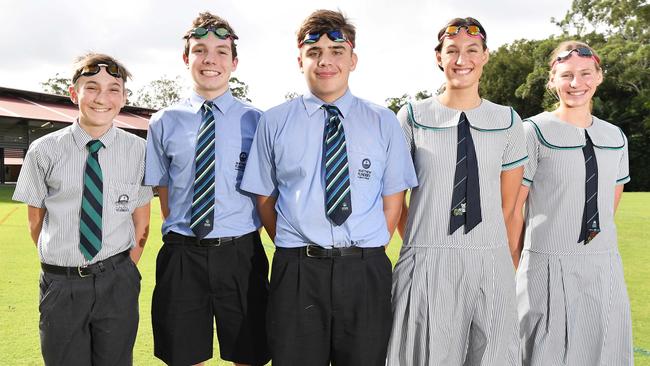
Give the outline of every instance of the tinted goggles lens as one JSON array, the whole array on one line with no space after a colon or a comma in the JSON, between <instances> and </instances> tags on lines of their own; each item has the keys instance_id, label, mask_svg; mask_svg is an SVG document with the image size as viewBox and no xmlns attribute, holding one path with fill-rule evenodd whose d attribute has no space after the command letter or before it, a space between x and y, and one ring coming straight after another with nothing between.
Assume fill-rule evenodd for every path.
<instances>
[{"instance_id":1,"label":"tinted goggles lens","mask_svg":"<svg viewBox=\"0 0 650 366\"><path fill-rule=\"evenodd\" d=\"M441 39L447 36L453 36L458 34L462 28L465 28L467 32L470 36L478 36L484 39L485 38L481 31L479 27L475 25L452 25L447 27Z\"/></svg>"},{"instance_id":2,"label":"tinted goggles lens","mask_svg":"<svg viewBox=\"0 0 650 366\"><path fill-rule=\"evenodd\" d=\"M73 83L77 81L81 76L90 76L95 75L101 71L101 67L105 67L107 72L112 76L116 78L123 78L117 65L113 63L109 64L102 63L98 64L85 66L77 76L73 79Z\"/></svg>"},{"instance_id":3,"label":"tinted goggles lens","mask_svg":"<svg viewBox=\"0 0 650 366\"><path fill-rule=\"evenodd\" d=\"M226 28L220 27L217 28L213 27L208 27L206 28L202 27L198 27L190 30L190 37L199 38L203 38L207 36L210 31L218 38L224 40L230 38L235 40L239 38L235 35L231 34Z\"/></svg>"},{"instance_id":4,"label":"tinted goggles lens","mask_svg":"<svg viewBox=\"0 0 650 366\"><path fill-rule=\"evenodd\" d=\"M557 59L556 57L555 63L563 61L569 58L573 52L576 52L578 56L583 57L593 58L600 65L600 61L599 57L594 54L589 48L583 47L573 49L564 51L558 54Z\"/></svg>"},{"instance_id":5,"label":"tinted goggles lens","mask_svg":"<svg viewBox=\"0 0 650 366\"><path fill-rule=\"evenodd\" d=\"M348 42L352 48L353 47L351 43L347 39L344 35L342 31L338 30L334 30L323 33L308 33L303 40L299 43L298 47L300 48L305 44L312 44L318 42L318 41L324 33L328 36L328 38L334 42Z\"/></svg>"}]
</instances>

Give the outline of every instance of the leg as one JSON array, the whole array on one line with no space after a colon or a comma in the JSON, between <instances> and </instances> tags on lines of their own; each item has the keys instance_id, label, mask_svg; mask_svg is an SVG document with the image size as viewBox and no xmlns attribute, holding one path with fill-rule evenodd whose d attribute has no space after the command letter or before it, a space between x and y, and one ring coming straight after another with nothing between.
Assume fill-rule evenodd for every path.
<instances>
[{"instance_id":1,"label":"leg","mask_svg":"<svg viewBox=\"0 0 650 366\"><path fill-rule=\"evenodd\" d=\"M133 364L133 349L138 328L139 316L138 298L140 291L141 277L136 265L127 257L126 260L121 263L112 271L97 275L95 279L95 288L96 300L90 321L90 326L92 334L92 366L115 365L123 365L127 366Z\"/></svg>"}]
</instances>

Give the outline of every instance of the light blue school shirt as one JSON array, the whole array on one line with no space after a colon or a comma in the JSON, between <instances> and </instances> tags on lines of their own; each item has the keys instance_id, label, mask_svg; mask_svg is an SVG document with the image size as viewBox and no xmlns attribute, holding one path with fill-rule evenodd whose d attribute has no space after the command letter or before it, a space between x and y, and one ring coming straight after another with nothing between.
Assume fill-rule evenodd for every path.
<instances>
[{"instance_id":1,"label":"light blue school shirt","mask_svg":"<svg viewBox=\"0 0 650 366\"><path fill-rule=\"evenodd\" d=\"M326 112L321 108L324 102L310 93L270 109L262 115L250 153L249 161L242 182L242 189L262 196L277 196L276 210L277 218L275 244L279 247L300 247L312 242L324 247L379 247L387 244L390 240L383 210L382 197L397 193L417 185L417 179L401 128L394 114L389 110L353 96L349 90L332 104L339 108L345 133L349 167L352 207L352 213L341 226L336 226L327 218L325 208L325 181L322 160Z\"/></svg>"},{"instance_id":2,"label":"light blue school shirt","mask_svg":"<svg viewBox=\"0 0 650 366\"><path fill-rule=\"evenodd\" d=\"M155 113L151 118L148 131L146 154L145 185L166 186L169 191L169 215L162 225L162 234L172 231L188 236L196 236L189 227L195 169L195 152L196 140L202 118L201 107L206 100L193 91L190 96L179 103ZM261 225L256 211L255 196L243 191L239 188L261 111L233 97L229 89L222 95L213 100L214 105L212 109L215 119L215 213L213 230L205 237L210 238L242 235L258 229Z\"/></svg>"}]
</instances>

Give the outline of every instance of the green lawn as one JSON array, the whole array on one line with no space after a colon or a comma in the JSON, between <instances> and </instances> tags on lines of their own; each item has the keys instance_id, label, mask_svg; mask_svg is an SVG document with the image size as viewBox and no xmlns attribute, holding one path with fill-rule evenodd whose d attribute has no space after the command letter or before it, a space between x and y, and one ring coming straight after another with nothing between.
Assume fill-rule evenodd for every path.
<instances>
[{"instance_id":1,"label":"green lawn","mask_svg":"<svg viewBox=\"0 0 650 366\"><path fill-rule=\"evenodd\" d=\"M10 201L12 188L0 186L0 365L41 365L38 325L38 281L39 269L37 252L29 237L26 222L26 206ZM650 249L647 245L650 241L650 193L625 193L617 215L619 234L619 246L624 262L626 279L632 306L633 325L636 365L650 366L650 305L650 283ZM161 244L159 229L161 222L158 204L154 201L152 211L152 231L148 245L139 265L143 278L140 300L141 314L139 334L135 348L135 365L162 365L152 354L152 341L150 317L151 294L154 284L155 257ZM397 258L400 244L399 238L394 238L388 252L394 263ZM274 250L269 239L265 236L265 246L270 258ZM230 365L225 362L214 359L207 365ZM218 350L215 344L215 354L218 358Z\"/></svg>"}]
</instances>

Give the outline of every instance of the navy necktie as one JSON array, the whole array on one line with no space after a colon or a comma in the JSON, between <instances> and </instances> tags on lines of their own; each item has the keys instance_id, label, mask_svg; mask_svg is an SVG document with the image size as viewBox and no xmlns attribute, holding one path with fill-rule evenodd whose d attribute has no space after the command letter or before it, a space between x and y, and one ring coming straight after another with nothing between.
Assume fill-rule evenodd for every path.
<instances>
[{"instance_id":1,"label":"navy necktie","mask_svg":"<svg viewBox=\"0 0 650 366\"><path fill-rule=\"evenodd\" d=\"M469 233L472 229L482 221L480 198L480 191L477 159L474 145L470 130L469 122L464 112L462 111L458 125L457 148L457 156L451 207L450 214L450 220L449 235L453 234L460 226L465 226L465 234Z\"/></svg>"},{"instance_id":2,"label":"navy necktie","mask_svg":"<svg viewBox=\"0 0 650 366\"><path fill-rule=\"evenodd\" d=\"M344 129L340 119L340 112L336 106L328 105L322 105L327 114L325 140L324 141L324 150L325 180L326 188L325 192L326 210L327 215L335 225L342 225L350 215L352 211L347 153Z\"/></svg>"},{"instance_id":3,"label":"navy necktie","mask_svg":"<svg viewBox=\"0 0 650 366\"><path fill-rule=\"evenodd\" d=\"M84 172L84 181L82 199L80 222L80 249L82 253L87 260L93 259L101 249L102 243L102 224L103 202L103 176L100 164L98 158L98 151L104 146L102 142L98 140L90 140L87 145L89 151Z\"/></svg>"},{"instance_id":4,"label":"navy necktie","mask_svg":"<svg viewBox=\"0 0 650 366\"><path fill-rule=\"evenodd\" d=\"M202 239L212 231L214 223L215 175L215 126L214 115L212 111L212 102L206 101L202 107L202 122L200 126L196 144L195 155L195 176L193 188L193 198L191 210L191 216L190 227L195 234L197 238Z\"/></svg>"},{"instance_id":5,"label":"navy necktie","mask_svg":"<svg viewBox=\"0 0 650 366\"><path fill-rule=\"evenodd\" d=\"M586 141L585 145L582 149L585 162L585 202L582 220L582 225L578 242L579 243L584 241L585 245L589 243L600 231L598 208L598 168L597 161L594 150L593 144L586 130L585 135Z\"/></svg>"}]
</instances>

